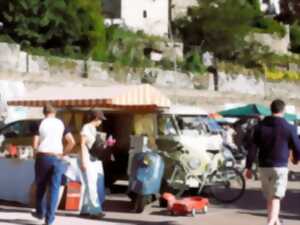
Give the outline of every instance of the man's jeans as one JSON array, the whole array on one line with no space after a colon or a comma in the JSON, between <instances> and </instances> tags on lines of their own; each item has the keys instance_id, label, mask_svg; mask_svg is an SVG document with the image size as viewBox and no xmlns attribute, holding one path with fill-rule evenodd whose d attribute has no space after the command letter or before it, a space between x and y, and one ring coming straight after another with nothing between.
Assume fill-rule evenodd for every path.
<instances>
[{"instance_id":1,"label":"man's jeans","mask_svg":"<svg viewBox=\"0 0 300 225\"><path fill-rule=\"evenodd\" d=\"M36 213L39 218L46 218L46 223L51 225L54 221L55 217L55 213L58 204L59 190L64 172L65 172L65 167L61 160L54 156L50 156L38 155L35 164L35 172L36 188L37 186L36 193ZM47 186L49 190L49 199L46 198L48 197L46 194Z\"/></svg>"}]
</instances>

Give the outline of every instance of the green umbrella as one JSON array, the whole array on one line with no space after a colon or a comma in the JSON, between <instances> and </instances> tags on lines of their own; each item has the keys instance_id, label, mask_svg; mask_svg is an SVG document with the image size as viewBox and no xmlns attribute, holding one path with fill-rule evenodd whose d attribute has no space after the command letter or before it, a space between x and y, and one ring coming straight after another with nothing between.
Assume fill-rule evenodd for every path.
<instances>
[{"instance_id":1,"label":"green umbrella","mask_svg":"<svg viewBox=\"0 0 300 225\"><path fill-rule=\"evenodd\" d=\"M263 105L257 104L250 104L244 106L218 112L219 114L225 117L244 117L263 116L267 116L271 115L271 110ZM294 121L297 120L297 116L295 114L285 113L284 117L288 120L290 121Z\"/></svg>"}]
</instances>

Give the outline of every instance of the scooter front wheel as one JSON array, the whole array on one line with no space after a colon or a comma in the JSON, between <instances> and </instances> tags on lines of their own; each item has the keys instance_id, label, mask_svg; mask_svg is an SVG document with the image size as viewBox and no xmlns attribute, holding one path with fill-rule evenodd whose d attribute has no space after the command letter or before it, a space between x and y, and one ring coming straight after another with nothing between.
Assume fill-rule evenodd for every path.
<instances>
[{"instance_id":1,"label":"scooter front wheel","mask_svg":"<svg viewBox=\"0 0 300 225\"><path fill-rule=\"evenodd\" d=\"M135 200L135 209L136 213L141 213L143 212L145 207L147 203L148 197L147 195L138 195L136 199Z\"/></svg>"}]
</instances>

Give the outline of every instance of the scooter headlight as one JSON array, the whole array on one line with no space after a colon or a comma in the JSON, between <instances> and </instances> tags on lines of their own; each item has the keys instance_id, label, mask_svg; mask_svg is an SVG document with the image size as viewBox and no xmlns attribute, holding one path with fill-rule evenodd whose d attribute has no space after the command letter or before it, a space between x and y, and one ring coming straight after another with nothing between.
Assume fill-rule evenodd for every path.
<instances>
[{"instance_id":1,"label":"scooter headlight","mask_svg":"<svg viewBox=\"0 0 300 225\"><path fill-rule=\"evenodd\" d=\"M151 157L150 157L147 155L145 155L143 160L143 164L147 166L151 165L152 163Z\"/></svg>"}]
</instances>

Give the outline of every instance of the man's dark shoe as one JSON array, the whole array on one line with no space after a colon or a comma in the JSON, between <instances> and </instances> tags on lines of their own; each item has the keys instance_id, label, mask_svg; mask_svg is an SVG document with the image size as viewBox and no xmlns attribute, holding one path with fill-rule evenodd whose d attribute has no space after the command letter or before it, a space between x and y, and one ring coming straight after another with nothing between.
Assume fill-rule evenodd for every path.
<instances>
[{"instance_id":1,"label":"man's dark shoe","mask_svg":"<svg viewBox=\"0 0 300 225\"><path fill-rule=\"evenodd\" d=\"M101 218L105 217L106 214L103 212L98 213L100 214L94 215L90 215L89 218L94 219L103 219Z\"/></svg>"},{"instance_id":2,"label":"man's dark shoe","mask_svg":"<svg viewBox=\"0 0 300 225\"><path fill-rule=\"evenodd\" d=\"M31 216L35 218L40 224L43 224L44 222L44 217L40 215L39 215L35 212L31 212Z\"/></svg>"}]
</instances>

